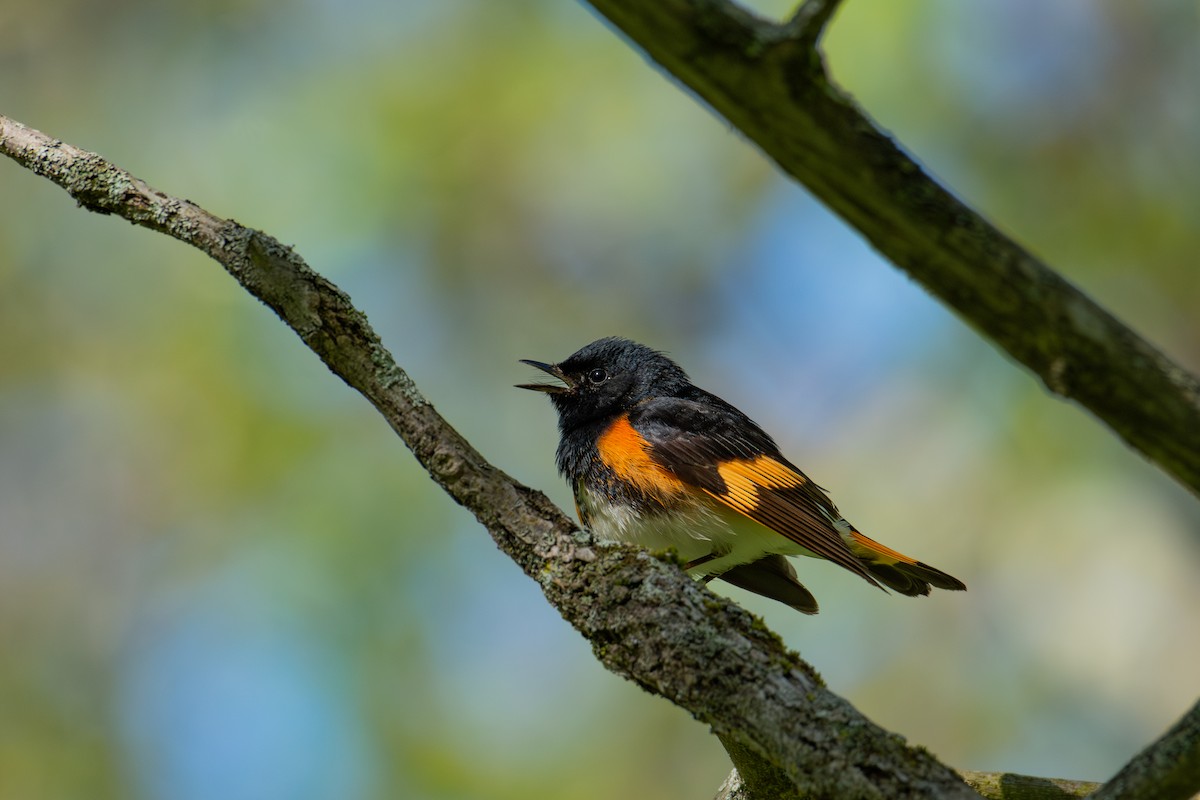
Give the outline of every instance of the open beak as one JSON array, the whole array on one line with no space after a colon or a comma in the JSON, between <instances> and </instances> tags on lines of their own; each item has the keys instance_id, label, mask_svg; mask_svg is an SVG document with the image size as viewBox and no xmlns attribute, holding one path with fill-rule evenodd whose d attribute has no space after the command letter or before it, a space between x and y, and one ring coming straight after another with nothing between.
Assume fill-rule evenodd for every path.
<instances>
[{"instance_id":1,"label":"open beak","mask_svg":"<svg viewBox=\"0 0 1200 800\"><path fill-rule=\"evenodd\" d=\"M574 383L555 365L533 360L522 359L520 362L539 369L560 380L562 384L549 383L545 384L538 383L532 384L519 384L515 387L552 394L563 393L567 392L574 388Z\"/></svg>"}]
</instances>

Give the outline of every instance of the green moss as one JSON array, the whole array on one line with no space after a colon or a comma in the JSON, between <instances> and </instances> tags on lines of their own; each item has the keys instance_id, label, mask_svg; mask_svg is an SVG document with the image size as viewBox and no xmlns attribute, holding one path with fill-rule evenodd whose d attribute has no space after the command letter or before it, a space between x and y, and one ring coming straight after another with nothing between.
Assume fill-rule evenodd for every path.
<instances>
[{"instance_id":1,"label":"green moss","mask_svg":"<svg viewBox=\"0 0 1200 800\"><path fill-rule=\"evenodd\" d=\"M665 563L674 564L683 567L686 563L680 556L676 548L668 548L664 550L649 550L651 556Z\"/></svg>"}]
</instances>

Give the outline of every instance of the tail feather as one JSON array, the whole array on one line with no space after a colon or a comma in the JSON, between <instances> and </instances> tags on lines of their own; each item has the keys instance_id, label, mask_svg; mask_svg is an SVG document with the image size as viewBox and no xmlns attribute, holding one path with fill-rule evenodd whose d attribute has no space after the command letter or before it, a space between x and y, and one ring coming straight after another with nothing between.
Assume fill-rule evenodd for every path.
<instances>
[{"instance_id":1,"label":"tail feather","mask_svg":"<svg viewBox=\"0 0 1200 800\"><path fill-rule=\"evenodd\" d=\"M906 596L917 596L928 595L932 587L948 590L966 590L965 584L952 576L876 542L851 528L846 538L852 550L859 558L872 576L888 587Z\"/></svg>"},{"instance_id":2,"label":"tail feather","mask_svg":"<svg viewBox=\"0 0 1200 800\"><path fill-rule=\"evenodd\" d=\"M870 573L884 585L906 596L915 596L928 595L933 587L948 590L966 590L965 584L953 577L921 562L888 564L877 562L869 562L864 559L864 563Z\"/></svg>"}]
</instances>

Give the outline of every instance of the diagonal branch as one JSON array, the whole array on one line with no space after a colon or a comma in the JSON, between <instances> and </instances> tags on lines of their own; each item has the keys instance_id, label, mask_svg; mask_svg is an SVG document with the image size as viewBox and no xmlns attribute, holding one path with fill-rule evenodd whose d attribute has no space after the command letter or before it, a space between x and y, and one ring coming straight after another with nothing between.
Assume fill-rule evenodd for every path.
<instances>
[{"instance_id":1,"label":"diagonal branch","mask_svg":"<svg viewBox=\"0 0 1200 800\"><path fill-rule=\"evenodd\" d=\"M1125 441L1193 492L1200 493L1200 382L936 182L828 78L814 40L836 2L807 0L787 26L771 23L726 0L588 0L630 40L758 146L781 167L974 328L1036 374L1051 392L1075 401L1095 414Z\"/></svg>"},{"instance_id":2,"label":"diagonal branch","mask_svg":"<svg viewBox=\"0 0 1200 800\"><path fill-rule=\"evenodd\" d=\"M498 546L540 584L549 602L591 642L597 658L612 671L690 711L718 735L751 783L752 798L792 796L894 799L978 797L952 770L866 719L847 702L826 689L817 673L747 612L690 580L677 566L634 548L596 545L540 493L519 484L487 462L432 407L383 346L364 316L337 287L310 269L295 252L263 233L215 216L189 202L162 193L105 160L0 116L0 152L61 186L88 210L116 215L194 246L218 261L245 289L271 308L335 374L373 403L437 483L485 524Z\"/></svg>"},{"instance_id":3,"label":"diagonal branch","mask_svg":"<svg viewBox=\"0 0 1200 800\"><path fill-rule=\"evenodd\" d=\"M1102 788L1093 795L1094 800L1181 800L1200 796L1200 742L1200 702L1198 702L1161 738L1141 752Z\"/></svg>"}]
</instances>

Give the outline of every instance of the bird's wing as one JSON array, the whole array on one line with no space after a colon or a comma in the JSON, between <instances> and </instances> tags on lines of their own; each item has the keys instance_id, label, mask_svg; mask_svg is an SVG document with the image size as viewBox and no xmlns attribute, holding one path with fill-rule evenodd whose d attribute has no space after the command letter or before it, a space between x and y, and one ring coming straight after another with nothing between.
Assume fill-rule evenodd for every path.
<instances>
[{"instance_id":1,"label":"bird's wing","mask_svg":"<svg viewBox=\"0 0 1200 800\"><path fill-rule=\"evenodd\" d=\"M850 549L838 524L848 527L824 491L781 455L771 438L744 414L710 394L702 401L666 397L647 402L629 415L629 424L646 443L648 459L679 481L744 516L771 529L818 556L826 558L877 585L858 556Z\"/></svg>"}]
</instances>

